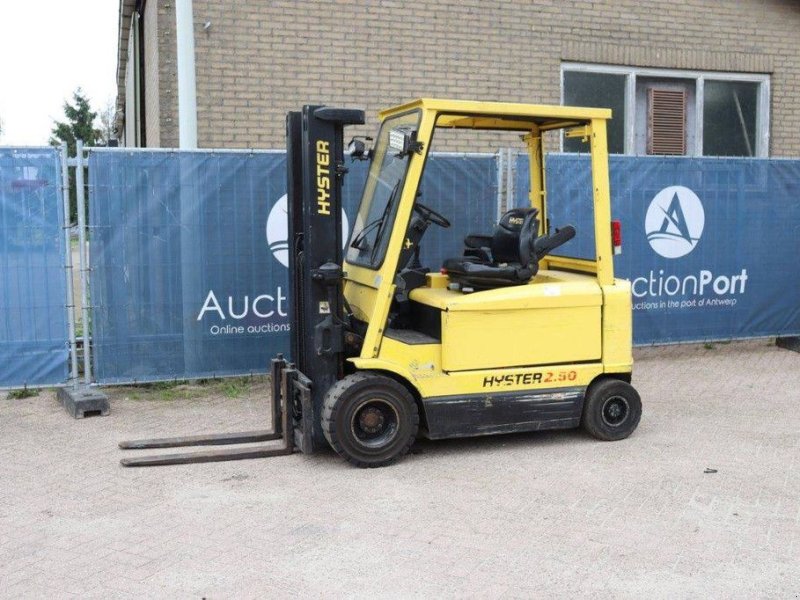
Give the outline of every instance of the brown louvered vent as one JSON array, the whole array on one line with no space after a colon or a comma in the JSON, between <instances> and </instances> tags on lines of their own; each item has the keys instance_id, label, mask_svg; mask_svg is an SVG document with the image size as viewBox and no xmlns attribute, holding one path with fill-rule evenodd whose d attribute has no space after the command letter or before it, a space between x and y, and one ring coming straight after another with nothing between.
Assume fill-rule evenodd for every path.
<instances>
[{"instance_id":1,"label":"brown louvered vent","mask_svg":"<svg viewBox=\"0 0 800 600\"><path fill-rule=\"evenodd\" d=\"M648 88L648 122L647 155L684 155L686 151L686 92L682 90L676 90Z\"/></svg>"}]
</instances>

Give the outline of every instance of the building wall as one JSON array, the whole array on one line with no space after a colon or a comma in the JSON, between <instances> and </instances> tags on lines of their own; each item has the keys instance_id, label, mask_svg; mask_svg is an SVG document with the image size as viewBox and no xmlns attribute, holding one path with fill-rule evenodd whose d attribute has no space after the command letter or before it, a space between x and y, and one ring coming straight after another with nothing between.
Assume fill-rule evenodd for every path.
<instances>
[{"instance_id":1,"label":"building wall","mask_svg":"<svg viewBox=\"0 0 800 600\"><path fill-rule=\"evenodd\" d=\"M200 147L240 147L281 148L284 144L284 114L306 103L326 103L365 107L369 115L368 131L374 131L377 109L421 96L545 103L560 102L560 69L562 61L572 61L687 69L771 73L770 155L800 156L800 10L800 4L792 0L683 0L667 4L653 0L543 1L508 0L499 4L477 0L423 0L413 3L391 0L290 1L241 0L233 4L216 0L194 0L197 65L198 137ZM175 80L174 4L169 0L149 0L159 4L161 143L165 146L177 143L177 108Z\"/></svg>"}]
</instances>

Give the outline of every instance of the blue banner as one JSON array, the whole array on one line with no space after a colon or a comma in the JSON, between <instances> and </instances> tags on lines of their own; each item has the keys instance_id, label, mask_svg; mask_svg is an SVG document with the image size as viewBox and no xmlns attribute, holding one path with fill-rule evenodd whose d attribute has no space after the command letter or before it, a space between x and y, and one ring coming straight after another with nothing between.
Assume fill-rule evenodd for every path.
<instances>
[{"instance_id":1,"label":"blue banner","mask_svg":"<svg viewBox=\"0 0 800 600\"><path fill-rule=\"evenodd\" d=\"M0 388L64 384L68 377L68 338L66 312L65 247L65 231L63 225L63 201L60 188L61 172L58 150L51 148L0 148Z\"/></svg>"},{"instance_id":2,"label":"blue banner","mask_svg":"<svg viewBox=\"0 0 800 600\"><path fill-rule=\"evenodd\" d=\"M800 161L792 160L647 157L611 156L610 163L612 218L622 221L623 253L615 258L615 275L632 281L634 310L634 343L639 344L698 341L800 334L800 193ZM551 227L570 223L576 226L577 238L558 250L563 255L594 258L591 172L588 155L548 155L546 163L546 185ZM528 203L528 157L519 156L516 163L515 206Z\"/></svg>"},{"instance_id":3,"label":"blue banner","mask_svg":"<svg viewBox=\"0 0 800 600\"><path fill-rule=\"evenodd\" d=\"M92 320L95 374L99 383L118 383L207 377L266 372L269 358L278 352L288 352L288 256L284 153L192 152L108 150L92 152L89 157ZM494 156L434 155L427 162L420 201L447 216L454 225L446 232L432 225L422 242L422 263L437 271L446 257L460 255L464 236L475 231L490 231L495 218L497 172ZM349 162L344 187L345 229L352 222L366 176L367 162Z\"/></svg>"}]
</instances>

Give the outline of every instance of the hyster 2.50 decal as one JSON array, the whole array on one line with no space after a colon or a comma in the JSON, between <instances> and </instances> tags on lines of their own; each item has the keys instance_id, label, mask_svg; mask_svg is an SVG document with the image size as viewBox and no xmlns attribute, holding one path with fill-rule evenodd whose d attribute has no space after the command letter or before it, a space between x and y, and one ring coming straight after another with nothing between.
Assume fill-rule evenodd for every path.
<instances>
[{"instance_id":1,"label":"hyster 2.50 decal","mask_svg":"<svg viewBox=\"0 0 800 600\"><path fill-rule=\"evenodd\" d=\"M508 387L513 386L574 381L577 379L577 372L573 370L555 371L533 372L501 375L486 376L483 381L483 387Z\"/></svg>"}]
</instances>

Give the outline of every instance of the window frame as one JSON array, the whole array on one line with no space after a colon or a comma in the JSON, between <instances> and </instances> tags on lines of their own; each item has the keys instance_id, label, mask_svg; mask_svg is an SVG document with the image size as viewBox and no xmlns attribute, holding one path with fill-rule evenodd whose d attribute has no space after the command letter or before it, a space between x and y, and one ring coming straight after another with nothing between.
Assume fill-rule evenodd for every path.
<instances>
[{"instance_id":1,"label":"window frame","mask_svg":"<svg viewBox=\"0 0 800 600\"><path fill-rule=\"evenodd\" d=\"M753 158L767 158L769 154L770 132L770 74L728 72L624 66L574 62L562 62L560 72L560 103L564 104L564 75L565 71L617 75L625 76L625 90L624 155L637 155L635 134L637 77L669 79L695 80L695 96L694 111L695 115L694 134L694 144L687 148L686 156L703 157L703 126L704 84L706 80L756 83L758 87L756 117L756 146ZM564 139L562 134L559 143L559 148L563 153Z\"/></svg>"}]
</instances>

